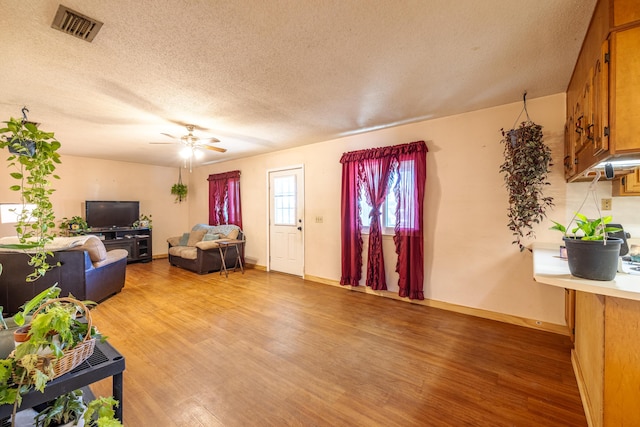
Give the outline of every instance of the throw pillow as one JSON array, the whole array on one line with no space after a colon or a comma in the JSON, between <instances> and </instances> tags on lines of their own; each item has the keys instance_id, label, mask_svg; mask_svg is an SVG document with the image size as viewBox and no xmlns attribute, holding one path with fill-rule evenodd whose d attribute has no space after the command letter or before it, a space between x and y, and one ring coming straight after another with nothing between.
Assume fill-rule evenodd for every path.
<instances>
[{"instance_id":1,"label":"throw pillow","mask_svg":"<svg viewBox=\"0 0 640 427\"><path fill-rule=\"evenodd\" d=\"M199 230L195 231L192 231L189 235L188 241L186 246L194 246L203 239L204 235L205 235L207 230Z\"/></svg>"},{"instance_id":2,"label":"throw pillow","mask_svg":"<svg viewBox=\"0 0 640 427\"><path fill-rule=\"evenodd\" d=\"M189 240L190 233L186 232L187 233L183 233L182 237L181 237L179 242L179 246L187 246L187 244Z\"/></svg>"},{"instance_id":3,"label":"throw pillow","mask_svg":"<svg viewBox=\"0 0 640 427\"><path fill-rule=\"evenodd\" d=\"M204 238L201 240L206 241L211 241L218 240L220 239L220 235L218 234L205 234Z\"/></svg>"}]
</instances>

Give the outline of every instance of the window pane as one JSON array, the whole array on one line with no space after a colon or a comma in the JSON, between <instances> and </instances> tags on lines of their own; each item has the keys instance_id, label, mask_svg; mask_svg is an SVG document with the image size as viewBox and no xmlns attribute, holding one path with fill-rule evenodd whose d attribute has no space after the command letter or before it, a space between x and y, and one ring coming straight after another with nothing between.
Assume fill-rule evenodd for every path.
<instances>
[{"instance_id":1,"label":"window pane","mask_svg":"<svg viewBox=\"0 0 640 427\"><path fill-rule=\"evenodd\" d=\"M29 204L25 205L19 204L0 204L0 215L1 223L14 223L18 222L18 218L22 213L24 207L24 212L28 215L36 208L36 204Z\"/></svg>"},{"instance_id":2,"label":"window pane","mask_svg":"<svg viewBox=\"0 0 640 427\"><path fill-rule=\"evenodd\" d=\"M296 225L296 175L289 175L291 176L274 177L274 219L275 225Z\"/></svg>"},{"instance_id":3,"label":"window pane","mask_svg":"<svg viewBox=\"0 0 640 427\"><path fill-rule=\"evenodd\" d=\"M363 228L368 228L370 224L370 219L369 215L371 211L372 206L368 204L366 198L365 191L361 188L359 199L360 211L360 218Z\"/></svg>"}]
</instances>

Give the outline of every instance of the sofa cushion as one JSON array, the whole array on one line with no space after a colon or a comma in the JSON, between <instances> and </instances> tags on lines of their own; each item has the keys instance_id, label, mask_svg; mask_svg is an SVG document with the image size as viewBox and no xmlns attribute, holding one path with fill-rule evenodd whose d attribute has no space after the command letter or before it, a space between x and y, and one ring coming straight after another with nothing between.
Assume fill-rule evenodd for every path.
<instances>
[{"instance_id":1,"label":"sofa cushion","mask_svg":"<svg viewBox=\"0 0 640 427\"><path fill-rule=\"evenodd\" d=\"M106 253L105 259L101 261L93 263L94 268L98 268L112 263L128 257L128 251L125 249L112 249Z\"/></svg>"},{"instance_id":2,"label":"sofa cushion","mask_svg":"<svg viewBox=\"0 0 640 427\"><path fill-rule=\"evenodd\" d=\"M198 231L193 231L189 233L189 236L188 241L186 246L193 247L194 247L196 243L202 241L205 234L206 234L206 230L196 230Z\"/></svg>"},{"instance_id":3,"label":"sofa cushion","mask_svg":"<svg viewBox=\"0 0 640 427\"><path fill-rule=\"evenodd\" d=\"M86 235L86 239L82 245L74 247L70 250L83 251L87 251L92 263L97 263L106 260L107 256L107 252L105 247L102 241L97 236L93 235Z\"/></svg>"},{"instance_id":4,"label":"sofa cushion","mask_svg":"<svg viewBox=\"0 0 640 427\"><path fill-rule=\"evenodd\" d=\"M206 233L208 234L205 234L202 240L203 241L211 241L218 240L222 237L218 234L212 234Z\"/></svg>"},{"instance_id":5,"label":"sofa cushion","mask_svg":"<svg viewBox=\"0 0 640 427\"><path fill-rule=\"evenodd\" d=\"M189 239L190 233L186 232L181 236L179 241L178 246L187 246L188 241Z\"/></svg>"},{"instance_id":6,"label":"sofa cushion","mask_svg":"<svg viewBox=\"0 0 640 427\"><path fill-rule=\"evenodd\" d=\"M186 259L197 259L197 247L179 246L169 248L169 255L180 257Z\"/></svg>"},{"instance_id":7,"label":"sofa cushion","mask_svg":"<svg viewBox=\"0 0 640 427\"><path fill-rule=\"evenodd\" d=\"M237 238L239 234L239 228L235 228L235 229L230 230L226 235L227 238L233 240Z\"/></svg>"}]
</instances>

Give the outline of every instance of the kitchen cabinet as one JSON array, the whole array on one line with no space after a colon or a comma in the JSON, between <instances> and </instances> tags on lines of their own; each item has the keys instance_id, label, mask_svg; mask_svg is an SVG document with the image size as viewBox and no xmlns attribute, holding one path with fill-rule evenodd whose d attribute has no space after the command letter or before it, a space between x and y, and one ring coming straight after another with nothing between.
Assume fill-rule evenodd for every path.
<instances>
[{"instance_id":1,"label":"kitchen cabinet","mask_svg":"<svg viewBox=\"0 0 640 427\"><path fill-rule=\"evenodd\" d=\"M640 396L639 386L640 382L640 301L636 301L578 291L576 297L576 335L573 361L578 381L581 385L585 411L593 426L607 426L640 425L640 413L637 409L637 403Z\"/></svg>"},{"instance_id":2,"label":"kitchen cabinet","mask_svg":"<svg viewBox=\"0 0 640 427\"><path fill-rule=\"evenodd\" d=\"M627 174L615 179L612 184L612 196L640 196L640 168L636 168L632 173Z\"/></svg>"},{"instance_id":3,"label":"kitchen cabinet","mask_svg":"<svg viewBox=\"0 0 640 427\"><path fill-rule=\"evenodd\" d=\"M613 281L598 281L576 278L570 275L568 264L557 256L559 244L548 244L536 242L532 246L534 278L537 282L562 288L575 298L575 307L572 311L568 302L566 315L575 315L574 330L575 334L574 347L571 357L586 416L591 427L640 426L640 411L636 408L640 397L640 275L628 273L618 273Z\"/></svg>"},{"instance_id":4,"label":"kitchen cabinet","mask_svg":"<svg viewBox=\"0 0 640 427\"><path fill-rule=\"evenodd\" d=\"M637 73L640 68L640 14L640 0L600 0L597 4L567 91L567 117L565 127L565 177L569 182L584 178L583 173L601 161L617 158L627 159L640 157L640 80Z\"/></svg>"}]
</instances>

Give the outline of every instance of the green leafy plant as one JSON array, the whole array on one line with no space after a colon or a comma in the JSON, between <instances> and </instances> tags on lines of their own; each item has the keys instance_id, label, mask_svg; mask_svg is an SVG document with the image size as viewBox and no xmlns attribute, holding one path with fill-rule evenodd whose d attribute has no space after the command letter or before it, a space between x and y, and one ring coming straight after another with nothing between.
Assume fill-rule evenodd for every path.
<instances>
[{"instance_id":1,"label":"green leafy plant","mask_svg":"<svg viewBox=\"0 0 640 427\"><path fill-rule=\"evenodd\" d=\"M79 313L86 311L87 306L96 304L87 300L81 303L73 299L59 299L49 300L49 296L56 297L61 290L55 286L41 293L23 305L23 310L14 317L15 324L24 323L24 319L29 313L34 312L29 325L24 327L27 331L27 340L16 346L15 350L5 359L0 359L0 404L14 404L14 416L22 400L22 395L33 389L43 392L46 384L55 377L55 360L64 356L64 352L74 348L86 339L89 325L77 318ZM92 325L89 338L96 338L100 336ZM53 360L47 359L43 362L41 358L43 354L50 354Z\"/></svg>"},{"instance_id":2,"label":"green leafy plant","mask_svg":"<svg viewBox=\"0 0 640 427\"><path fill-rule=\"evenodd\" d=\"M188 191L187 185L184 184L180 182L175 184L174 184L171 189L171 194L176 196L175 203L179 203L186 199Z\"/></svg>"},{"instance_id":3,"label":"green leafy plant","mask_svg":"<svg viewBox=\"0 0 640 427\"><path fill-rule=\"evenodd\" d=\"M606 233L622 231L622 229L617 227L609 227L605 226L612 221L612 216L601 217L594 220L590 220L584 215L576 212L575 217L576 227L571 230L572 236L581 240L604 240ZM555 225L549 229L557 230L568 236L566 227L558 222L551 220Z\"/></svg>"},{"instance_id":4,"label":"green leafy plant","mask_svg":"<svg viewBox=\"0 0 640 427\"><path fill-rule=\"evenodd\" d=\"M83 394L82 390L75 390L75 391L61 395L40 412L34 418L36 427L50 427L60 425L74 421L83 421L85 426L94 427L113 427L122 426L121 422L115 419L115 412L113 408L118 406L119 402L111 397L101 397L93 400L86 404L82 400Z\"/></svg>"},{"instance_id":5,"label":"green leafy plant","mask_svg":"<svg viewBox=\"0 0 640 427\"><path fill-rule=\"evenodd\" d=\"M504 182L509 194L508 225L515 239L511 244L517 244L522 252L525 248L521 241L525 237L535 237L534 225L540 223L546 215L546 209L554 205L552 197L544 196L543 191L544 187L551 184L547 180L551 164L551 150L543 141L542 127L532 122L523 122L519 128L507 131L501 130L503 138L500 142L504 144L504 162L500 167L500 172L504 174Z\"/></svg>"},{"instance_id":6,"label":"green leafy plant","mask_svg":"<svg viewBox=\"0 0 640 427\"><path fill-rule=\"evenodd\" d=\"M54 133L46 132L39 130L37 124L21 119L11 119L5 122L6 127L0 129L0 148L8 148L10 155L7 159L9 163L9 168L14 170L9 175L18 182L10 187L11 191L20 192L21 202L25 208L29 205L35 205L33 210L22 209L18 216L18 220L15 226L20 244L11 246L22 249L31 249L35 252L30 253L30 265L34 267L34 272L27 276L27 281L35 281L53 267L47 263L47 256L52 254L44 249L46 244L52 241L55 235L55 217L50 197L55 190L51 186L51 178L60 179L54 172L60 161L58 150L62 144L54 138Z\"/></svg>"},{"instance_id":7,"label":"green leafy plant","mask_svg":"<svg viewBox=\"0 0 640 427\"><path fill-rule=\"evenodd\" d=\"M87 407L82 400L83 396L82 390L76 390L59 396L45 408L34 417L35 427L46 427L63 425L72 421L80 421Z\"/></svg>"},{"instance_id":8,"label":"green leafy plant","mask_svg":"<svg viewBox=\"0 0 640 427\"><path fill-rule=\"evenodd\" d=\"M82 217L78 216L74 216L70 219L64 217L61 221L59 228L64 231L72 230L74 232L78 234L83 234L90 229L87 223Z\"/></svg>"},{"instance_id":9,"label":"green leafy plant","mask_svg":"<svg viewBox=\"0 0 640 427\"><path fill-rule=\"evenodd\" d=\"M151 229L152 227L152 215L140 214L139 219L133 223L133 227L136 228L147 228Z\"/></svg>"},{"instance_id":10,"label":"green leafy plant","mask_svg":"<svg viewBox=\"0 0 640 427\"><path fill-rule=\"evenodd\" d=\"M88 403L87 409L84 415L85 425L87 427L115 427L122 426L121 422L115 419L115 412L114 407L118 406L119 402L112 397L100 397Z\"/></svg>"}]
</instances>

